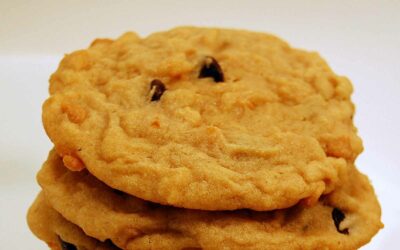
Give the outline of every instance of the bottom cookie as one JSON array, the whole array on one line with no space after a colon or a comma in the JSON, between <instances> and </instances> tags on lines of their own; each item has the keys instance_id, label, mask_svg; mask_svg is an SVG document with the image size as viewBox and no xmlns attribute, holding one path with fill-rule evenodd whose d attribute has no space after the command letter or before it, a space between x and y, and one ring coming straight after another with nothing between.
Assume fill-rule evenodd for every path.
<instances>
[{"instance_id":1,"label":"bottom cookie","mask_svg":"<svg viewBox=\"0 0 400 250\"><path fill-rule=\"evenodd\" d=\"M110 188L94 177L88 171L72 172L64 167L59 157L53 152L38 175L38 180L49 203L66 218L80 227L89 235L101 240L109 239L121 248L130 250L135 249L183 249L187 248L208 249L356 249L370 241L382 226L380 219L380 207L368 178L360 173L355 167L350 165L350 175L343 181L343 185L332 193L323 197L314 207L306 207L299 205L286 209L267 212L257 212L249 210L225 211L215 211L211 212L196 210L181 209L163 206L142 200Z\"/></svg>"},{"instance_id":2,"label":"bottom cookie","mask_svg":"<svg viewBox=\"0 0 400 250\"><path fill-rule=\"evenodd\" d=\"M27 221L32 232L40 239L46 242L51 249L56 250L119 250L119 248L115 246L109 241L105 242L101 242L93 238L88 236L77 226L68 221L46 203L43 193L40 193L28 211Z\"/></svg>"}]
</instances>

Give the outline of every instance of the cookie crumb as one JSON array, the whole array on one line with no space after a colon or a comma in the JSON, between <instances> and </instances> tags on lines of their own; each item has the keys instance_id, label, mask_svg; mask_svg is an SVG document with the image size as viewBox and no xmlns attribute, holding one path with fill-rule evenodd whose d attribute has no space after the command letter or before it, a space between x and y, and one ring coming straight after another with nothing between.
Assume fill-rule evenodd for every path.
<instances>
[{"instance_id":1,"label":"cookie crumb","mask_svg":"<svg viewBox=\"0 0 400 250\"><path fill-rule=\"evenodd\" d=\"M74 171L80 171L84 169L85 167L81 160L78 158L74 157L70 155L66 155L64 156L63 157L63 162L64 164L69 170Z\"/></svg>"}]
</instances>

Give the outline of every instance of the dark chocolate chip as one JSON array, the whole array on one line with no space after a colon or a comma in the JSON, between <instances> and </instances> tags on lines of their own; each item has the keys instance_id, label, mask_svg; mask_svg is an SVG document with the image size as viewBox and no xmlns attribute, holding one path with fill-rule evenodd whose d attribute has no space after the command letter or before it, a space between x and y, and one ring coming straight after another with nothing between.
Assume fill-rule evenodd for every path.
<instances>
[{"instance_id":1,"label":"dark chocolate chip","mask_svg":"<svg viewBox=\"0 0 400 250\"><path fill-rule=\"evenodd\" d=\"M60 245L62 250L77 250L77 247L74 245L70 243L63 241L59 236Z\"/></svg>"},{"instance_id":2,"label":"dark chocolate chip","mask_svg":"<svg viewBox=\"0 0 400 250\"><path fill-rule=\"evenodd\" d=\"M156 101L160 100L161 97L166 90L166 88L165 86L160 80L156 79L152 81L151 80L150 87L150 91L153 91L152 98L151 96L151 101Z\"/></svg>"},{"instance_id":3,"label":"dark chocolate chip","mask_svg":"<svg viewBox=\"0 0 400 250\"><path fill-rule=\"evenodd\" d=\"M332 211L332 218L334 222L336 228L339 233L346 234L346 235L349 234L348 228L342 229L341 231L340 227L340 223L345 219L345 215L340 209L336 208L335 207Z\"/></svg>"},{"instance_id":4,"label":"dark chocolate chip","mask_svg":"<svg viewBox=\"0 0 400 250\"><path fill-rule=\"evenodd\" d=\"M199 78L204 78L211 77L213 78L215 82L223 82L224 80L224 75L222 69L218 63L213 57L207 56L201 69L199 74Z\"/></svg>"}]
</instances>

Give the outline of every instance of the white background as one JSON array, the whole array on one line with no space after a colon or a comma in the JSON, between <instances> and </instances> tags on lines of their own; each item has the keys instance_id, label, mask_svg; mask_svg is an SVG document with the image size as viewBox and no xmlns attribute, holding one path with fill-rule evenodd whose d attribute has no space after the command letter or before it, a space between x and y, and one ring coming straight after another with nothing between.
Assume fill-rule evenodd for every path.
<instances>
[{"instance_id":1,"label":"white background","mask_svg":"<svg viewBox=\"0 0 400 250\"><path fill-rule=\"evenodd\" d=\"M48 79L64 53L86 47L95 37L115 37L128 30L133 30L143 35L181 25L221 26L270 32L282 37L296 47L319 51L337 73L348 76L352 80L355 87L353 98L357 108L355 122L364 141L365 151L357 161L359 168L370 176L382 205L385 227L364 249L399 249L398 243L400 235L400 151L397 143L400 139L400 63L400 1L320 1L233 1L202 0L191 1L67 1L14 1L0 0L0 206L0 249L46 249L45 245L32 236L26 225L25 216L28 207L39 190L35 180L35 175L51 147L41 125L41 105L47 95Z\"/></svg>"}]
</instances>

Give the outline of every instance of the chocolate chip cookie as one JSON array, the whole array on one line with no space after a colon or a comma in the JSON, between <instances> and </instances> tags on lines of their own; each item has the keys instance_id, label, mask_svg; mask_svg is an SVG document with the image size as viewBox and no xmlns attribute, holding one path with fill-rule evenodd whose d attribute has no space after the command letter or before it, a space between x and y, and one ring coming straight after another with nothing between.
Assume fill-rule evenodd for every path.
<instances>
[{"instance_id":1,"label":"chocolate chip cookie","mask_svg":"<svg viewBox=\"0 0 400 250\"><path fill-rule=\"evenodd\" d=\"M221 210L248 209L264 211L291 207L300 201L314 205L321 196L330 193L340 184L342 176L346 175L352 162L362 150L362 143L352 122L354 107L350 99L352 87L348 79L335 74L317 53L292 48L285 42L271 35L240 30L182 27L141 38L133 33L127 33L115 40L96 39L89 48L66 55L50 80L50 97L43 106L43 123L66 167L74 171L87 170L107 185L139 198L165 205L202 210Z\"/></svg>"},{"instance_id":2,"label":"chocolate chip cookie","mask_svg":"<svg viewBox=\"0 0 400 250\"><path fill-rule=\"evenodd\" d=\"M40 193L28 211L28 223L31 230L37 237L46 242L51 249L56 250L118 250L118 248L109 241L101 242L93 238L86 235L79 227L64 219L61 215L48 205L44 198L44 194Z\"/></svg>"},{"instance_id":3,"label":"chocolate chip cookie","mask_svg":"<svg viewBox=\"0 0 400 250\"><path fill-rule=\"evenodd\" d=\"M108 187L85 170L78 172L71 171L64 167L61 158L53 152L38 174L38 180L50 205L67 219L82 228L86 234L102 241L109 239L116 245L123 249L283 249L356 249L367 243L382 226L380 219L380 207L368 179L352 166L348 166L349 170L343 181L343 185L328 195L322 196L314 206L310 207L299 204L290 208L266 212L260 212L249 210L223 211L205 211L175 208L161 205L146 201ZM164 241L164 247L150 244L159 244Z\"/></svg>"}]
</instances>

